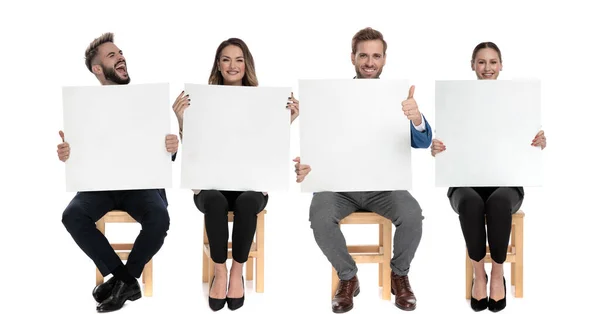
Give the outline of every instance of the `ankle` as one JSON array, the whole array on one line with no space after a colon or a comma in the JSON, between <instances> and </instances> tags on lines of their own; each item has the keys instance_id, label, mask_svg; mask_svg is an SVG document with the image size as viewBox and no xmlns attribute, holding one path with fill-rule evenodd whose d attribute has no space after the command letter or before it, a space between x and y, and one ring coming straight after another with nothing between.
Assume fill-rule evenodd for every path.
<instances>
[{"instance_id":1,"label":"ankle","mask_svg":"<svg viewBox=\"0 0 600 314\"><path fill-rule=\"evenodd\" d=\"M226 276L228 271L226 265L224 264L215 264L214 269L214 274L217 278L218 277Z\"/></svg>"},{"instance_id":2,"label":"ankle","mask_svg":"<svg viewBox=\"0 0 600 314\"><path fill-rule=\"evenodd\" d=\"M131 275L128 269L125 265L121 264L111 272L115 278L124 282L129 285L130 284L134 283L137 279L132 275Z\"/></svg>"}]
</instances>

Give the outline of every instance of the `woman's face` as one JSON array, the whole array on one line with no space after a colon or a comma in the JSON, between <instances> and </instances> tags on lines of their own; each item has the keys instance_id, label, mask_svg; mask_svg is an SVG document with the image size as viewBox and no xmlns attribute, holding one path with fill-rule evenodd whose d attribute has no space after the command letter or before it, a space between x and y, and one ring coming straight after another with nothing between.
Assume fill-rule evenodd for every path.
<instances>
[{"instance_id":1,"label":"woman's face","mask_svg":"<svg viewBox=\"0 0 600 314\"><path fill-rule=\"evenodd\" d=\"M218 62L219 70L223 76L225 85L242 85L242 79L245 74L245 61L242 50L237 46L233 45L229 45L223 49L219 58Z\"/></svg>"},{"instance_id":2,"label":"woman's face","mask_svg":"<svg viewBox=\"0 0 600 314\"><path fill-rule=\"evenodd\" d=\"M472 63L472 70L476 72L477 78L481 80L485 79L489 79L493 80L497 79L499 73L502 69L502 64L500 58L498 54L495 49L489 48L483 48L478 51Z\"/></svg>"}]
</instances>

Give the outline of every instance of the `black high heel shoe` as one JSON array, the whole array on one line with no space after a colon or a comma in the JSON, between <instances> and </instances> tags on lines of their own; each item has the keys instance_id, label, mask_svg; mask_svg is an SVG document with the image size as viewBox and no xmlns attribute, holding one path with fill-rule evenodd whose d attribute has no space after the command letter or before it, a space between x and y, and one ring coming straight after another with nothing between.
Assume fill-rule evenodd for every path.
<instances>
[{"instance_id":1,"label":"black high heel shoe","mask_svg":"<svg viewBox=\"0 0 600 314\"><path fill-rule=\"evenodd\" d=\"M505 295L503 299L497 301L491 298L490 296L489 301L488 309L493 312L498 312L502 310L506 307L506 288L505 279L503 275L503 282Z\"/></svg>"},{"instance_id":2,"label":"black high heel shoe","mask_svg":"<svg viewBox=\"0 0 600 314\"><path fill-rule=\"evenodd\" d=\"M229 309L231 310L235 310L241 308L244 304L245 295L244 276L242 276L242 286L244 291L244 295L240 298L232 298L226 297L227 304Z\"/></svg>"},{"instance_id":3,"label":"black high heel shoe","mask_svg":"<svg viewBox=\"0 0 600 314\"><path fill-rule=\"evenodd\" d=\"M472 294L471 298L471 302L470 304L472 309L476 312L478 312L484 310L488 308L488 297L486 296L485 298L478 300L475 299ZM486 285L488 281L488 277L486 273ZM474 277L473 280L472 287L474 287Z\"/></svg>"},{"instance_id":4,"label":"black high heel shoe","mask_svg":"<svg viewBox=\"0 0 600 314\"><path fill-rule=\"evenodd\" d=\"M227 299L218 299L210 297L210 291L214 282L215 278L214 276L213 276L209 289L209 296L208 300L209 306L213 311L217 311L222 309L225 305Z\"/></svg>"}]
</instances>

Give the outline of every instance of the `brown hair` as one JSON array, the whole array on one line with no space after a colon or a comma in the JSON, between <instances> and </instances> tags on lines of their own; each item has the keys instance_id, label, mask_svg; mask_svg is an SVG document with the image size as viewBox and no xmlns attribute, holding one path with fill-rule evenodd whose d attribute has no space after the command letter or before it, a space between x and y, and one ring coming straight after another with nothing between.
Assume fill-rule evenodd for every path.
<instances>
[{"instance_id":1,"label":"brown hair","mask_svg":"<svg viewBox=\"0 0 600 314\"><path fill-rule=\"evenodd\" d=\"M110 33L105 33L91 42L85 51L85 64L89 71L93 73L92 68L92 62L98 53L98 47L105 43L109 42L113 43L114 34L109 32Z\"/></svg>"},{"instance_id":2,"label":"brown hair","mask_svg":"<svg viewBox=\"0 0 600 314\"><path fill-rule=\"evenodd\" d=\"M471 63L473 64L475 62L475 58L479 50L486 48L490 48L494 50L498 53L500 63L502 63L502 56L500 50L496 44L492 42L483 42L479 44L474 48L472 55Z\"/></svg>"},{"instance_id":3,"label":"brown hair","mask_svg":"<svg viewBox=\"0 0 600 314\"><path fill-rule=\"evenodd\" d=\"M221 56L222 50L228 46L233 45L239 47L242 51L244 59L245 65L245 74L242 80L242 86L258 86L258 82L257 77L255 71L255 67L253 57L248 47L245 42L238 38L229 38L221 43L217 48L211 73L208 82L212 85L223 85L224 81L223 77L221 73L218 69L218 62Z\"/></svg>"},{"instance_id":4,"label":"brown hair","mask_svg":"<svg viewBox=\"0 0 600 314\"><path fill-rule=\"evenodd\" d=\"M358 43L363 41L376 40L381 40L383 43L383 53L385 56L387 48L387 44L383 37L382 33L369 27L368 27L359 31L353 36L352 41L352 54L356 53Z\"/></svg>"}]
</instances>

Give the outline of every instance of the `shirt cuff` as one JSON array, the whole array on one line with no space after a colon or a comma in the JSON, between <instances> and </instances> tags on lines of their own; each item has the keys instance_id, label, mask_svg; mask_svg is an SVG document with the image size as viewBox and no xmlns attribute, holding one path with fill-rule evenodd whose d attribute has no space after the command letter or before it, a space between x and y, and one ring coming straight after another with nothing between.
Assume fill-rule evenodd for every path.
<instances>
[{"instance_id":1,"label":"shirt cuff","mask_svg":"<svg viewBox=\"0 0 600 314\"><path fill-rule=\"evenodd\" d=\"M416 130L420 132L421 132L425 131L426 127L425 129L425 120L422 114L421 115L422 121L420 125L416 126L411 120L411 122Z\"/></svg>"}]
</instances>

